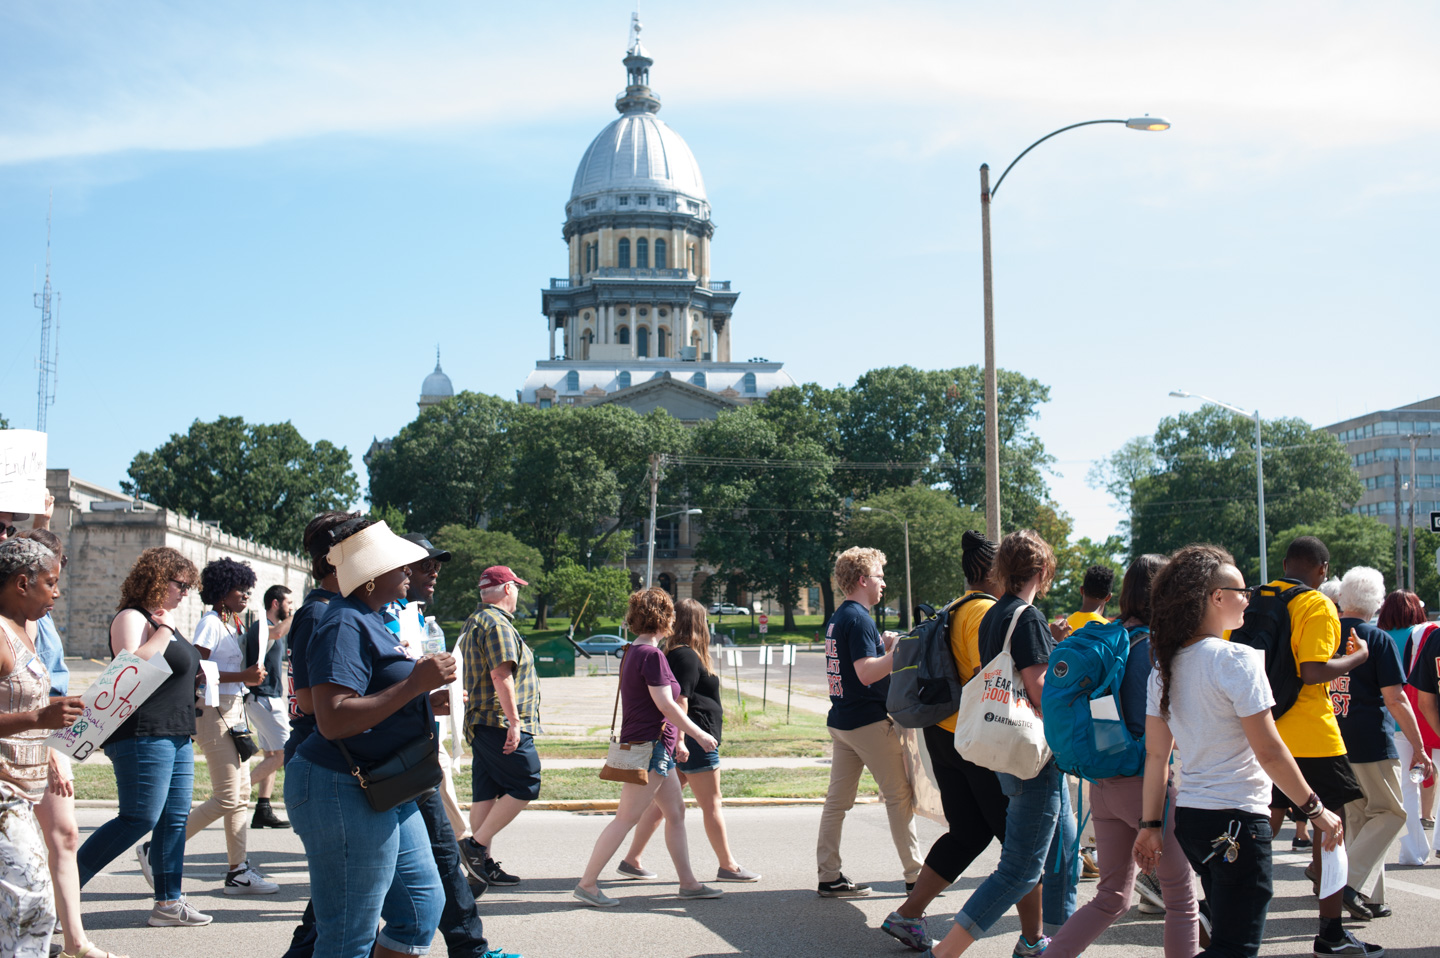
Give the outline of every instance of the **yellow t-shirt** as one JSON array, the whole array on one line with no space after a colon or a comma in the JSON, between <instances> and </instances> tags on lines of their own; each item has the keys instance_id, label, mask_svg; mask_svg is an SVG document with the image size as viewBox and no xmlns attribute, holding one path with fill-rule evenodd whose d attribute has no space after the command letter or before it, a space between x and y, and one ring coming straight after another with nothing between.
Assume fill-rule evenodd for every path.
<instances>
[{"instance_id":1,"label":"yellow t-shirt","mask_svg":"<svg viewBox=\"0 0 1440 958\"><path fill-rule=\"evenodd\" d=\"M1101 612L1093 612L1087 613L1078 611L1073 613L1067 618L1067 622L1073 632L1078 630L1090 622L1098 622L1105 623L1109 621Z\"/></svg>"},{"instance_id":2,"label":"yellow t-shirt","mask_svg":"<svg viewBox=\"0 0 1440 958\"><path fill-rule=\"evenodd\" d=\"M978 639L978 630L981 620L995 603L995 598L985 597L966 602L950 620L950 642L962 683L966 683L976 674L983 663L979 662ZM954 733L959 712L937 724L944 730ZM982 590L969 590L959 598L975 594Z\"/></svg>"},{"instance_id":3,"label":"yellow t-shirt","mask_svg":"<svg viewBox=\"0 0 1440 958\"><path fill-rule=\"evenodd\" d=\"M1278 733L1294 757L1329 757L1346 754L1347 750L1341 735L1327 683L1316 685L1303 685L1294 704L1276 723ZM1291 644L1297 668L1304 662L1327 662L1340 650L1342 641L1338 614L1330 600L1317 590L1311 590L1294 597L1287 606L1291 621ZM1287 589L1292 583L1277 581L1269 584Z\"/></svg>"}]
</instances>

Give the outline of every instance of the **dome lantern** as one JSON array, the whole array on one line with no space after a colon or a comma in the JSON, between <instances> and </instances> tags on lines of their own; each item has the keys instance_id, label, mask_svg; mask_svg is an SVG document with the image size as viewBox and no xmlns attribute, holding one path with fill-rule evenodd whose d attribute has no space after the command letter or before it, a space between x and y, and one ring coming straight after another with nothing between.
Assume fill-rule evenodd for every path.
<instances>
[{"instance_id":1,"label":"dome lantern","mask_svg":"<svg viewBox=\"0 0 1440 958\"><path fill-rule=\"evenodd\" d=\"M630 42L627 48L627 54L623 61L627 71L627 86L625 91L617 97L616 110L622 114L657 113L661 106L660 98L650 89L648 72L653 63L640 40L640 34L643 29L638 12L634 12L631 19Z\"/></svg>"}]
</instances>

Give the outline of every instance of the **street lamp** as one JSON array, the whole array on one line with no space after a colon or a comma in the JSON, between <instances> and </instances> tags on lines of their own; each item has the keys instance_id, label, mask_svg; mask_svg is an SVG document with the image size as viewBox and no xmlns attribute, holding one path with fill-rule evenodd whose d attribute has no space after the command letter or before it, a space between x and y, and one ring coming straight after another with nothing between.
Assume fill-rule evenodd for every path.
<instances>
[{"instance_id":1,"label":"street lamp","mask_svg":"<svg viewBox=\"0 0 1440 958\"><path fill-rule=\"evenodd\" d=\"M1198 394L1194 394L1184 390L1173 390L1168 395L1177 398L1195 398L1255 420L1256 430L1256 464L1260 565L1260 584L1269 583L1266 536L1261 421L1258 409L1252 413L1234 405Z\"/></svg>"},{"instance_id":2,"label":"street lamp","mask_svg":"<svg viewBox=\"0 0 1440 958\"><path fill-rule=\"evenodd\" d=\"M908 520L904 515L886 509L862 506L857 511L866 512L878 512L889 515L900 520L902 523L904 538L906 577L906 606L901 624L901 628L907 628L912 624L910 620L914 608L911 590L911 575L910 552L908 532Z\"/></svg>"},{"instance_id":3,"label":"street lamp","mask_svg":"<svg viewBox=\"0 0 1440 958\"><path fill-rule=\"evenodd\" d=\"M645 581L645 588L650 588L652 583L653 566L655 547L656 523L659 518L668 518L679 515L702 515L702 510L698 508L683 509L656 517L653 498L649 523L648 551Z\"/></svg>"},{"instance_id":4,"label":"street lamp","mask_svg":"<svg viewBox=\"0 0 1440 958\"><path fill-rule=\"evenodd\" d=\"M1042 142L1069 130L1084 126L1100 124L1122 124L1129 129L1145 131L1163 131L1170 128L1170 122L1162 118L1145 116L1136 118L1085 121L1061 128L1034 142L1017 156L1004 170L992 189L989 184L989 165L980 166L981 194L982 245L985 368L984 372L986 505L987 536L994 542L1001 541L1000 519L998 397L994 336L990 210L991 200L1008 173L1022 158Z\"/></svg>"}]
</instances>

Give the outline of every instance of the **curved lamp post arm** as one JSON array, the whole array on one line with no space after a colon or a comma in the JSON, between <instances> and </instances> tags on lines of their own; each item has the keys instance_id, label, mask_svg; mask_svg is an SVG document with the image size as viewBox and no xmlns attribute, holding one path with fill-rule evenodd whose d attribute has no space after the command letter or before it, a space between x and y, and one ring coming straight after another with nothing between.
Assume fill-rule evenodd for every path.
<instances>
[{"instance_id":1,"label":"curved lamp post arm","mask_svg":"<svg viewBox=\"0 0 1440 958\"><path fill-rule=\"evenodd\" d=\"M1005 169L988 193L992 198L1009 172L1020 160L1037 146L1049 139L1062 133L1076 128L1090 125L1115 123L1126 124L1130 121L1122 119L1104 119L1098 120L1085 121L1067 126L1052 132L1034 142L1017 156Z\"/></svg>"}]
</instances>

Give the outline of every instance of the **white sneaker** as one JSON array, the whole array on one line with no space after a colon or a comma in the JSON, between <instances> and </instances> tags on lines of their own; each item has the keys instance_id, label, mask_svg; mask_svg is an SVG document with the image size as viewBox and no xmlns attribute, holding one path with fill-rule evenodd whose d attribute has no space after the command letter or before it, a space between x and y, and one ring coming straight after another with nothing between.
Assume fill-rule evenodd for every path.
<instances>
[{"instance_id":1,"label":"white sneaker","mask_svg":"<svg viewBox=\"0 0 1440 958\"><path fill-rule=\"evenodd\" d=\"M156 903L148 919L148 924L153 927L203 926L212 922L212 916L198 912L183 895L179 900L169 906Z\"/></svg>"},{"instance_id":2,"label":"white sneaker","mask_svg":"<svg viewBox=\"0 0 1440 958\"><path fill-rule=\"evenodd\" d=\"M262 895L275 894L280 890L278 884L269 881L246 861L239 869L227 873L224 885L224 893L228 895Z\"/></svg>"},{"instance_id":3,"label":"white sneaker","mask_svg":"<svg viewBox=\"0 0 1440 958\"><path fill-rule=\"evenodd\" d=\"M146 841L136 846L135 853L138 860L141 873L144 879L153 891L154 889L154 881L149 858L150 842Z\"/></svg>"}]
</instances>

